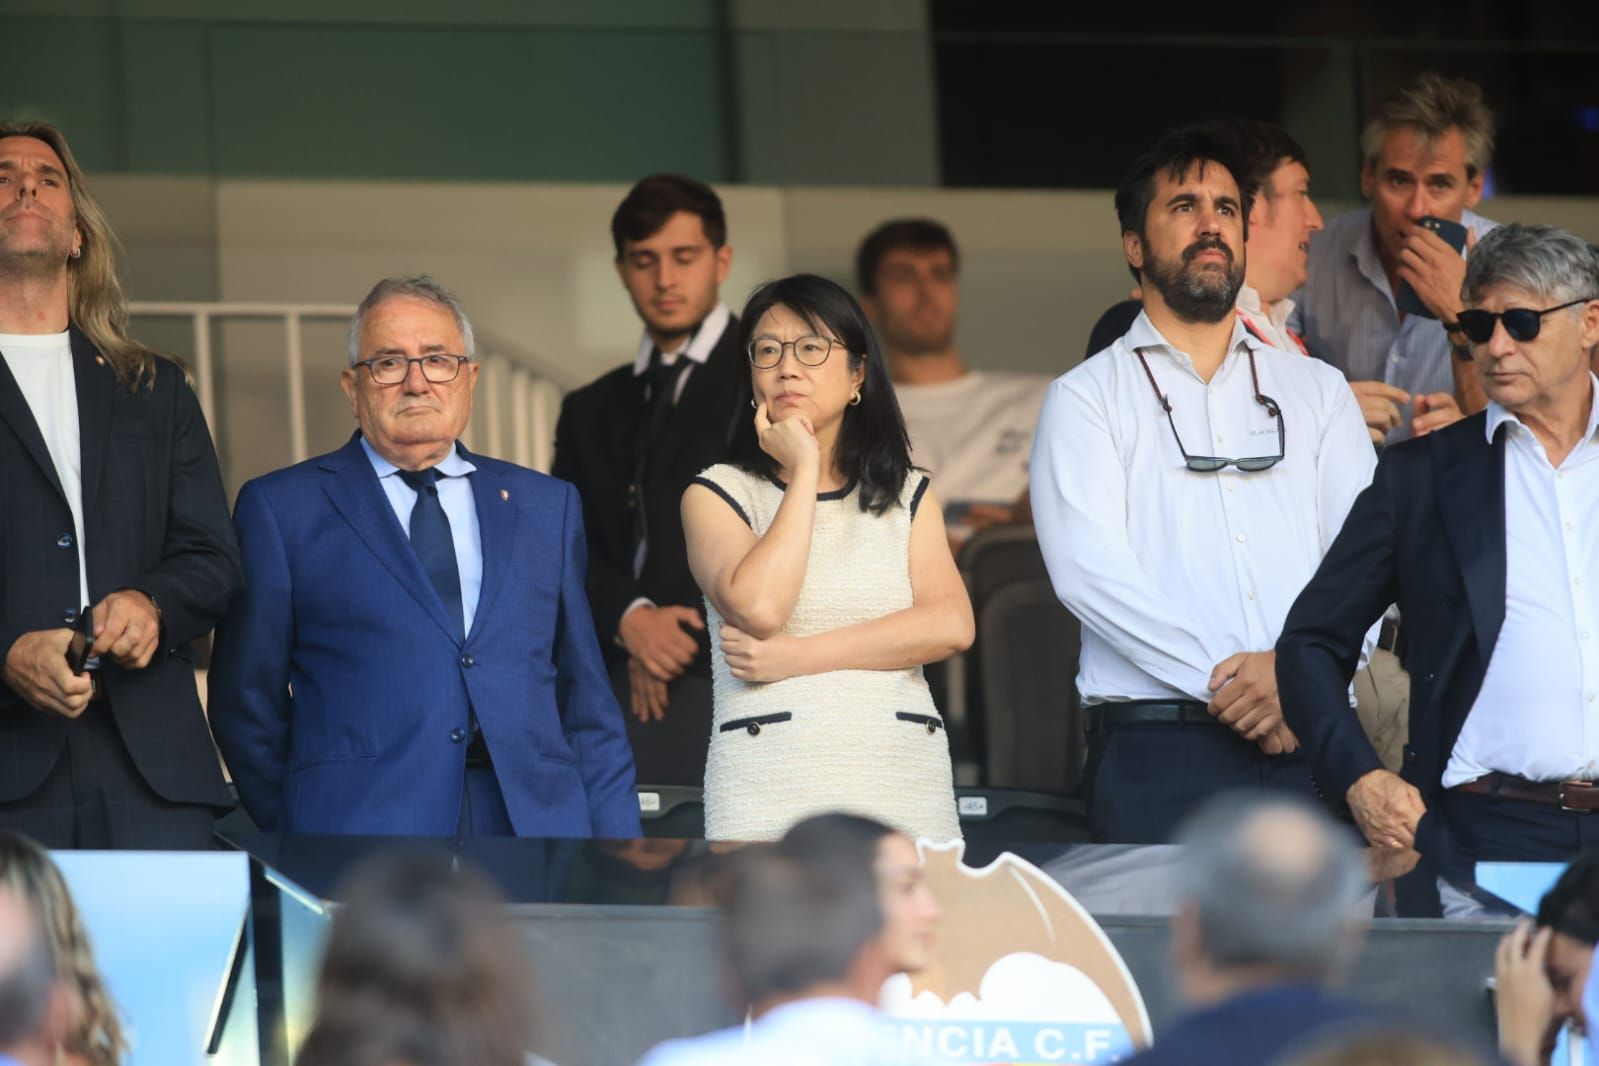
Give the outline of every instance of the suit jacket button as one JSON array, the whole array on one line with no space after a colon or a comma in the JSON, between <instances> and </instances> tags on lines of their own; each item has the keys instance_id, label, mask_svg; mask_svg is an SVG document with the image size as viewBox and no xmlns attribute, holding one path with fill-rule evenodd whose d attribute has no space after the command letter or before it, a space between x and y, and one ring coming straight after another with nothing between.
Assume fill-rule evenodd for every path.
<instances>
[{"instance_id":1,"label":"suit jacket button","mask_svg":"<svg viewBox=\"0 0 1599 1066\"><path fill-rule=\"evenodd\" d=\"M463 654L460 659L460 665L464 668L471 668L476 665L474 657L469 654Z\"/></svg>"},{"instance_id":2,"label":"suit jacket button","mask_svg":"<svg viewBox=\"0 0 1599 1066\"><path fill-rule=\"evenodd\" d=\"M755 736L759 734L761 730L760 723L752 722L747 726L747 731L750 736Z\"/></svg>"},{"instance_id":3,"label":"suit jacket button","mask_svg":"<svg viewBox=\"0 0 1599 1066\"><path fill-rule=\"evenodd\" d=\"M74 543L73 536L69 533L61 533L56 540L56 546L63 550L72 548Z\"/></svg>"},{"instance_id":4,"label":"suit jacket button","mask_svg":"<svg viewBox=\"0 0 1599 1066\"><path fill-rule=\"evenodd\" d=\"M929 721L926 725L926 730L929 735L935 734L937 730L937 726L935 722Z\"/></svg>"},{"instance_id":5,"label":"suit jacket button","mask_svg":"<svg viewBox=\"0 0 1599 1066\"><path fill-rule=\"evenodd\" d=\"M450 737L451 741L458 744L464 742L466 735L466 731L461 728L454 728L450 733Z\"/></svg>"},{"instance_id":6,"label":"suit jacket button","mask_svg":"<svg viewBox=\"0 0 1599 1066\"><path fill-rule=\"evenodd\" d=\"M77 622L79 617L79 608L67 608L62 613L62 619L64 623L71 625Z\"/></svg>"}]
</instances>

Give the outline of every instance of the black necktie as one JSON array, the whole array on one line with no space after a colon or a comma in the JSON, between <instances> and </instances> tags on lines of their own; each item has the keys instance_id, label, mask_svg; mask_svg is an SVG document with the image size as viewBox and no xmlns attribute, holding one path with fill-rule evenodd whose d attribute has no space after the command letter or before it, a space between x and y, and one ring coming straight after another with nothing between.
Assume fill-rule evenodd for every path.
<instances>
[{"instance_id":1,"label":"black necktie","mask_svg":"<svg viewBox=\"0 0 1599 1066\"><path fill-rule=\"evenodd\" d=\"M410 516L409 534L412 545L458 634L464 636L464 623L460 580L450 523L439 499L436 483L440 476L435 468L419 471L398 471L400 478L418 494Z\"/></svg>"},{"instance_id":2,"label":"black necktie","mask_svg":"<svg viewBox=\"0 0 1599 1066\"><path fill-rule=\"evenodd\" d=\"M645 389L642 423L636 442L634 481L630 488L630 503L634 517L635 573L641 568L649 537L643 503L643 488L649 472L650 462L656 452L675 403L676 384L690 361L681 354L671 366L666 364L658 347L652 347L649 367L643 376Z\"/></svg>"}]
</instances>

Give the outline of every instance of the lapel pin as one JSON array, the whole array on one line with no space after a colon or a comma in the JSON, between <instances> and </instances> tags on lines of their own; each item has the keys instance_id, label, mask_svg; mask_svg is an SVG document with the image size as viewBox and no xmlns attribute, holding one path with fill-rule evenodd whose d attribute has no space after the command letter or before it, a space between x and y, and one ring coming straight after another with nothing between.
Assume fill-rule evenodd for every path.
<instances>
[{"instance_id":1,"label":"lapel pin","mask_svg":"<svg viewBox=\"0 0 1599 1066\"><path fill-rule=\"evenodd\" d=\"M509 501L509 494L508 490L502 488L499 493L502 501Z\"/></svg>"},{"instance_id":2,"label":"lapel pin","mask_svg":"<svg viewBox=\"0 0 1599 1066\"><path fill-rule=\"evenodd\" d=\"M96 360L97 365L102 366L106 365L106 362L103 356L97 355Z\"/></svg>"}]
</instances>

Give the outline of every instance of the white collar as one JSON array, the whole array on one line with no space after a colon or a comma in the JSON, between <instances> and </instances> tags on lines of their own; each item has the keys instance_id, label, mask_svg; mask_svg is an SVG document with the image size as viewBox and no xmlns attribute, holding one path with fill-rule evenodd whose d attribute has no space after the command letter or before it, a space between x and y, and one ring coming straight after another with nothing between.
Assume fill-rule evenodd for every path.
<instances>
[{"instance_id":1,"label":"white collar","mask_svg":"<svg viewBox=\"0 0 1599 1066\"><path fill-rule=\"evenodd\" d=\"M1509 421L1521 426L1520 420L1510 411L1495 401L1490 400L1486 409L1485 434L1487 441L1491 444L1499 428ZM1599 379L1590 371L1589 377L1591 393L1590 415L1582 441L1591 441L1599 430Z\"/></svg>"},{"instance_id":2,"label":"white collar","mask_svg":"<svg viewBox=\"0 0 1599 1066\"><path fill-rule=\"evenodd\" d=\"M1183 356L1183 361L1192 362L1186 353L1179 352L1155 327L1145 311L1140 312L1121 341L1130 352L1140 348L1153 348L1162 349L1172 356ZM1260 349L1265 345L1252 334L1239 318L1235 315L1234 329L1227 350L1229 358L1238 351L1240 345L1253 349Z\"/></svg>"},{"instance_id":3,"label":"white collar","mask_svg":"<svg viewBox=\"0 0 1599 1066\"><path fill-rule=\"evenodd\" d=\"M1279 331L1284 331L1287 321L1295 306L1294 301L1290 298L1281 299L1267 312L1257 290L1246 284L1241 289L1236 303L1239 310L1248 314L1263 318Z\"/></svg>"},{"instance_id":4,"label":"white collar","mask_svg":"<svg viewBox=\"0 0 1599 1066\"><path fill-rule=\"evenodd\" d=\"M731 319L731 310L720 301L696 328L685 347L674 353L662 353L674 360L680 356L686 357L695 363L703 365L725 331ZM655 345L646 329L642 334L633 364L634 377L643 375L649 367L650 355Z\"/></svg>"}]
</instances>

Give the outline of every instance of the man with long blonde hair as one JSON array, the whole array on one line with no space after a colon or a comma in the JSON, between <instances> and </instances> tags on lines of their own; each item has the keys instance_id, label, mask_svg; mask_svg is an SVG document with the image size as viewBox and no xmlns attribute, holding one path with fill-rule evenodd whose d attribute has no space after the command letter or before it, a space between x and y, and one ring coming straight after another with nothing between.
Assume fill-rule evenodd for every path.
<instances>
[{"instance_id":1,"label":"man with long blonde hair","mask_svg":"<svg viewBox=\"0 0 1599 1066\"><path fill-rule=\"evenodd\" d=\"M230 803L197 696L187 645L208 632L242 580L217 460L205 419L180 367L128 338L126 307L115 270L114 237L59 129L44 123L0 122L0 497L0 544L0 653L4 654L0 725L0 827L22 831L52 847L208 847L214 810Z\"/></svg>"}]
</instances>

